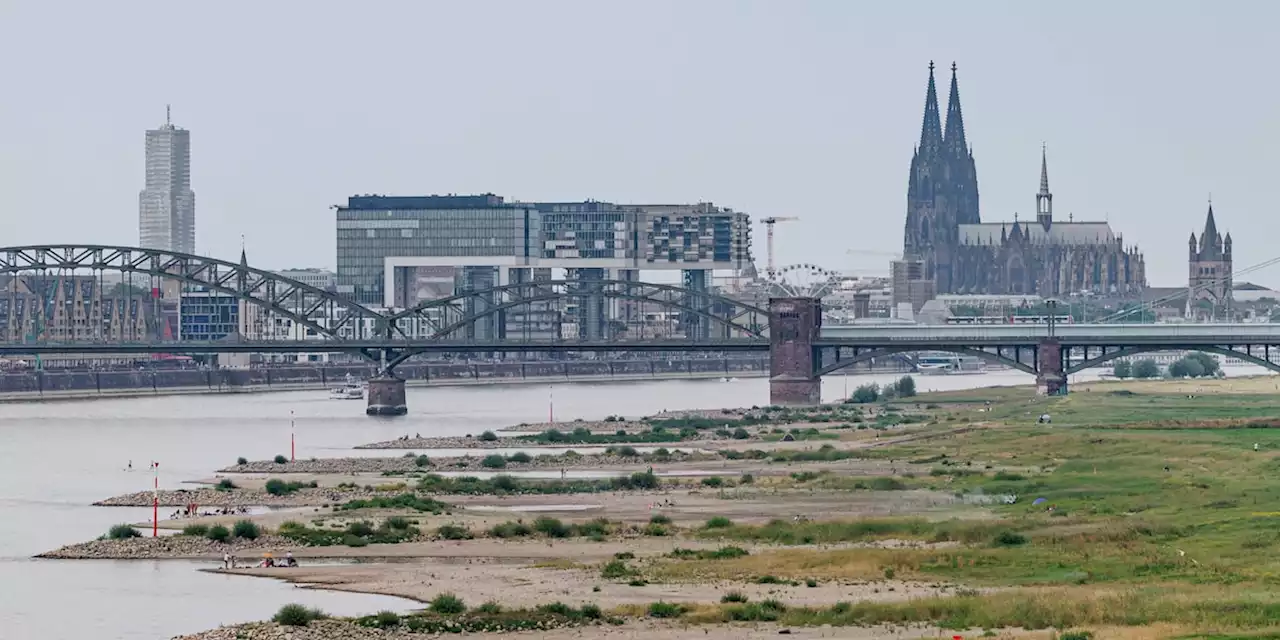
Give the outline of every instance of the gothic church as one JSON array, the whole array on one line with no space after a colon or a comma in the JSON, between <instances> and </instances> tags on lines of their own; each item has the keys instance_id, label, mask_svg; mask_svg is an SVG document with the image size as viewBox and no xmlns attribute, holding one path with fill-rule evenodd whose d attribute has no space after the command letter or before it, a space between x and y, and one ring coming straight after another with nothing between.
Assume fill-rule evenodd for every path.
<instances>
[{"instance_id":1,"label":"gothic church","mask_svg":"<svg viewBox=\"0 0 1280 640\"><path fill-rule=\"evenodd\" d=\"M1047 160L1042 152L1040 189L1036 196L1036 220L982 223L979 212L979 197L974 158L965 136L955 67L953 63L945 130L941 121L932 63L930 63L925 107L920 140L911 162L904 240L904 259L923 261L926 278L934 280L939 294L998 294L1056 296L1082 292L1122 295L1139 294L1146 285L1143 256L1136 247L1124 247L1122 236L1113 232L1108 222L1054 221L1047 172Z\"/></svg>"}]
</instances>

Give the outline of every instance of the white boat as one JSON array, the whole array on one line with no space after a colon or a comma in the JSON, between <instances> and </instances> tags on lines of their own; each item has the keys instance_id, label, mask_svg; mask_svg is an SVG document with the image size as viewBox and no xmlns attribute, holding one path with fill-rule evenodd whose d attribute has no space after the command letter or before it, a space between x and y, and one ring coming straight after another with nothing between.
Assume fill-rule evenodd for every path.
<instances>
[{"instance_id":1,"label":"white boat","mask_svg":"<svg viewBox=\"0 0 1280 640\"><path fill-rule=\"evenodd\" d=\"M916 366L921 375L946 375L979 374L988 372L986 364L981 358L944 353L922 353L917 357Z\"/></svg>"},{"instance_id":2,"label":"white boat","mask_svg":"<svg viewBox=\"0 0 1280 640\"><path fill-rule=\"evenodd\" d=\"M365 394L365 388L361 383L357 382L349 375L347 375L345 385L331 389L330 394L330 399L363 399Z\"/></svg>"}]
</instances>

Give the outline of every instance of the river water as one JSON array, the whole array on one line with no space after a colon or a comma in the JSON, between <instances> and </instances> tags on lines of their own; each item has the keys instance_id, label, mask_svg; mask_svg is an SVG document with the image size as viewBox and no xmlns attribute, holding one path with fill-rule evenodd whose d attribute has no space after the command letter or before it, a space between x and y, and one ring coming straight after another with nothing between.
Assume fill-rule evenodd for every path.
<instances>
[{"instance_id":1,"label":"river water","mask_svg":"<svg viewBox=\"0 0 1280 640\"><path fill-rule=\"evenodd\" d=\"M351 456L350 446L412 434L451 436L546 420L553 405L556 420L598 419L611 414L636 417L664 410L762 405L768 402L768 380L754 378L723 382L714 380L417 388L408 389L409 416L381 419L365 417L363 402L329 400L327 391L112 399L0 405L0 637L13 640L159 639L233 623L269 618L283 603L298 602L341 615L412 608L414 603L396 598L301 589L277 581L215 575L197 571L203 564L184 561L68 561L31 559L31 555L102 535L112 523L147 521L150 509L89 507L92 501L153 486L148 462L159 461L161 487L175 488L184 481L208 477L237 458L264 459L289 452L291 415L296 426L298 457ZM1030 376L1017 372L994 372L981 375L917 377L920 391L1032 383ZM896 374L825 377L823 399L835 401L860 384L896 380Z\"/></svg>"}]
</instances>

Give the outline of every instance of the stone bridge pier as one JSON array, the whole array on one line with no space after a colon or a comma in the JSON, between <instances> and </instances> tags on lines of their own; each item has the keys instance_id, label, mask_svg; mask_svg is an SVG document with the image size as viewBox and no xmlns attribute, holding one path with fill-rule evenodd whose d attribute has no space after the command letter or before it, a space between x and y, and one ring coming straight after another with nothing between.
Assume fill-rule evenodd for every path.
<instances>
[{"instance_id":1,"label":"stone bridge pier","mask_svg":"<svg viewBox=\"0 0 1280 640\"><path fill-rule=\"evenodd\" d=\"M393 416L405 415L407 411L405 381L386 371L375 378L368 380L366 392L367 404L366 415Z\"/></svg>"},{"instance_id":2,"label":"stone bridge pier","mask_svg":"<svg viewBox=\"0 0 1280 640\"><path fill-rule=\"evenodd\" d=\"M1042 395L1066 395L1068 391L1068 381L1067 376L1064 372L1064 365L1062 348L1058 339L1052 337L1042 340L1037 347L1037 374L1036 378L1037 392Z\"/></svg>"},{"instance_id":3,"label":"stone bridge pier","mask_svg":"<svg viewBox=\"0 0 1280 640\"><path fill-rule=\"evenodd\" d=\"M810 406L820 404L821 378L815 374L817 356L813 343L819 339L822 319L821 302L815 298L771 298L769 302L770 320L770 401L771 405Z\"/></svg>"}]
</instances>

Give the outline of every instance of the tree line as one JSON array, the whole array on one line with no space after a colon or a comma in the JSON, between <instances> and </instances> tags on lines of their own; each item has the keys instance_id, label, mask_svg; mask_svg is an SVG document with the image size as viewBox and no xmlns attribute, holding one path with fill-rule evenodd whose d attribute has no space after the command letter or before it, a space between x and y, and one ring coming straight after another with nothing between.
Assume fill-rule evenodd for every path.
<instances>
[{"instance_id":1,"label":"tree line","mask_svg":"<svg viewBox=\"0 0 1280 640\"><path fill-rule=\"evenodd\" d=\"M1201 352L1194 352L1186 355L1169 365L1166 373L1169 378L1187 378L1210 377L1217 375L1222 371L1217 357ZM1162 376L1159 365L1152 359L1145 358L1134 361L1124 360L1116 360L1114 367L1114 375L1121 379L1145 379L1158 378Z\"/></svg>"}]
</instances>

